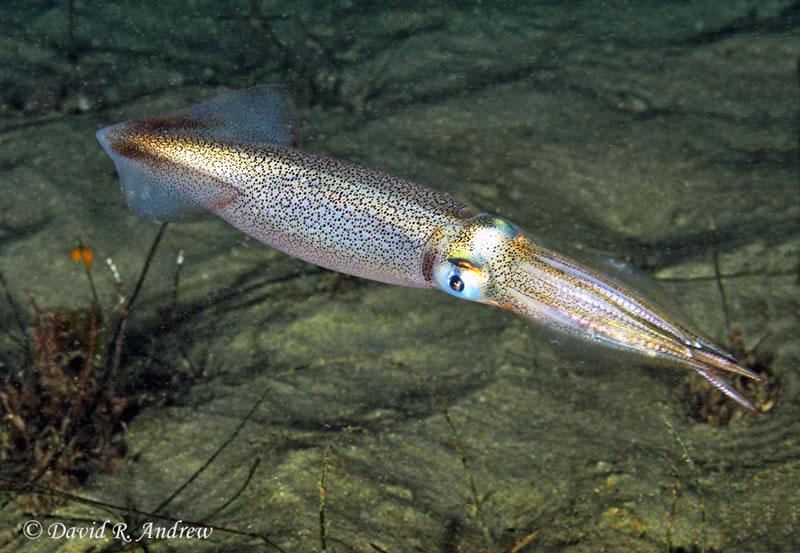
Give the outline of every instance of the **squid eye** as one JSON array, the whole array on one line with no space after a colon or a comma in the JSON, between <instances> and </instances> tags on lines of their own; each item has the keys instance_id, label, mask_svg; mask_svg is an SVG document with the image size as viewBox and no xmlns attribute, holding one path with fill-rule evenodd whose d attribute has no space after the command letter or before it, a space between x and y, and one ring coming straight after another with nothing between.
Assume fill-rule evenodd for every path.
<instances>
[{"instance_id":1,"label":"squid eye","mask_svg":"<svg viewBox=\"0 0 800 553\"><path fill-rule=\"evenodd\" d=\"M464 289L464 283L462 279L457 275L453 274L449 278L448 284L453 291L458 292L462 292Z\"/></svg>"}]
</instances>

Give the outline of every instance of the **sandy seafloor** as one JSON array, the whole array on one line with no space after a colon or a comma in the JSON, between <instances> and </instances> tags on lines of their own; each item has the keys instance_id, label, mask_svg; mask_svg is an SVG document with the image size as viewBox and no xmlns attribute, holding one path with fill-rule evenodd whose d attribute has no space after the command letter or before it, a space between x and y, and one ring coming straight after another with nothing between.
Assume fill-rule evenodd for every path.
<instances>
[{"instance_id":1,"label":"sandy seafloor","mask_svg":"<svg viewBox=\"0 0 800 553\"><path fill-rule=\"evenodd\" d=\"M152 510L208 459L265 391L266 399L230 446L164 512L175 519L202 520L241 488L256 459L261 460L243 492L208 523L267 536L271 543L219 530L207 540L150 540L147 551L319 551L320 470L327 449L327 550L341 552L658 552L701 552L730 552L800 551L800 161L800 2L429 2L416 4L338 2L75 2L4 2L0 10L0 266L18 303L27 309L27 292L42 306L85 306L90 299L82 270L65 256L78 237L97 252L94 274L101 298L113 304L112 277L102 260L111 257L130 287L159 225L130 214L120 195L112 163L100 149L93 131L110 123L174 109L228 90L265 82L287 82L298 99L304 148L383 169L453 194L543 236L613 254L655 277L699 325L722 340L725 332L707 236L711 217L718 228L721 265L733 326L774 353L781 398L769 413L716 426L689 419L686 373L565 351L509 313L452 299L441 293L337 277L272 250L214 219L168 227L130 323L123 364L128 384L159 396L127 425L129 453L115 472L94 474L75 494L144 511ZM100 551L107 541L26 540L19 532L23 520L43 515L70 520L120 520L120 513L71 502L32 514L20 498L6 506L0 519L3 551ZM165 318L178 251L185 253L178 299L185 322L170 326ZM1 301L2 351L11 351L12 311ZM672 423L697 467L688 466L665 421ZM481 505L476 516L470 474Z\"/></svg>"}]
</instances>

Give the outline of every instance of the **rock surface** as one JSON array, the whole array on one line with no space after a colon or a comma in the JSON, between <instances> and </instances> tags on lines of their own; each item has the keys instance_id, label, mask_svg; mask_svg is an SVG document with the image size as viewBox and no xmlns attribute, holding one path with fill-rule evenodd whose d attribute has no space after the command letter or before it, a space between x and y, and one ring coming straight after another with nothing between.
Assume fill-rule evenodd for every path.
<instances>
[{"instance_id":1,"label":"rock surface","mask_svg":"<svg viewBox=\"0 0 800 553\"><path fill-rule=\"evenodd\" d=\"M128 385L160 397L128 424L129 455L114 473L94 475L75 495L150 513L212 456L265 393L264 399L229 446L160 513L216 527L208 540L147 540L150 551L320 551L320 481L325 467L327 550L369 552L682 551L798 551L800 514L800 223L798 134L800 130L800 5L796 2L640 2L505 4L422 2L413 9L335 2L147 2L127 6L79 1L53 3L7 2L0 14L5 37L0 42L0 268L20 306L29 291L40 305L86 305L90 297L80 270L65 255L79 237L99 254L94 274L101 299L114 303L113 279L102 261L110 256L130 288L158 226L127 212L111 164L94 139L94 130L110 123L177 108L228 89L264 82L287 81L298 99L305 148L382 169L436 187L516 222L538 235L622 257L656 277L697 323L719 338L726 332L707 239L710 217L716 224L732 326L743 331L746 343L773 352L781 397L769 413L716 426L689 419L686 374L566 352L504 312L453 300L435 291L407 290L326 273L262 246L215 219L168 227L132 318L123 364ZM88 551L102 546L97 540L27 540L16 532L24 520L48 513L27 513L20 498L4 508L1 541L4 551ZM54 509L47 520L122 520L121 513L70 501ZM176 325L166 316L178 252L184 252ZM2 327L13 328L15 315L2 303ZM173 524L141 513L127 520ZM4 331L3 351L14 346Z\"/></svg>"}]
</instances>

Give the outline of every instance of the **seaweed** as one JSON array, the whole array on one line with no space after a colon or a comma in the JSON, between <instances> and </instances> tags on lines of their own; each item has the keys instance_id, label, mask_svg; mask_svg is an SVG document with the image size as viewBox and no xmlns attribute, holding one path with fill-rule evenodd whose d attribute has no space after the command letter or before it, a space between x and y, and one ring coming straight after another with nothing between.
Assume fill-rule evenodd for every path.
<instances>
[{"instance_id":1,"label":"seaweed","mask_svg":"<svg viewBox=\"0 0 800 553\"><path fill-rule=\"evenodd\" d=\"M322 465L319 482L319 533L320 553L327 553L328 533L328 522L326 516L326 509L328 493L327 481L329 472L331 468L331 457L335 443L342 435L351 433L354 429L351 427L344 427L336 436L332 442L328 444L323 453Z\"/></svg>"},{"instance_id":2,"label":"seaweed","mask_svg":"<svg viewBox=\"0 0 800 553\"><path fill-rule=\"evenodd\" d=\"M690 481L698 497L701 519L699 553L707 553L708 529L708 517L703 488L700 479L700 472L697 465L692 457L686 444L677 432L674 427L665 416L663 419L667 430L681 453L681 457L688 467L690 472L691 479ZM672 546L672 524L677 507L677 488L673 488L672 496L673 500L667 527L667 533L665 543L665 551L668 553L680 553L681 549L674 549Z\"/></svg>"},{"instance_id":3,"label":"seaweed","mask_svg":"<svg viewBox=\"0 0 800 553\"><path fill-rule=\"evenodd\" d=\"M249 469L243 482L228 499L214 508L198 520L187 520L183 518L169 516L166 512L167 507L177 498L209 468L213 465L219 456L238 436L246 425L250 421L269 393L269 389L265 389L229 435L212 453L207 460L154 508L150 510L105 505L121 512L127 526L126 532L129 536L139 534L143 531L142 524L149 519L154 518L176 522L182 522L187 525L202 527L209 525L211 520L239 498L251 482L260 463L261 459L257 457ZM280 552L285 551L264 535L232 529L214 524L214 529L228 533L257 538L272 548ZM145 539L136 543L146 543Z\"/></svg>"},{"instance_id":4,"label":"seaweed","mask_svg":"<svg viewBox=\"0 0 800 553\"><path fill-rule=\"evenodd\" d=\"M114 307L108 320L103 315L92 275L94 251L80 243L69 252L69 259L82 263L91 292L91 301L83 307L41 307L31 294L28 299L34 316L29 328L4 276L0 280L19 327L24 351L16 368L7 367L0 380L0 407L3 417L0 423L0 454L2 458L0 489L11 490L39 483L67 488L83 483L95 472L113 472L127 453L125 426L141 408L154 398L148 393L119 394L116 376L120 364L126 325L166 226L162 225L154 240L132 292Z\"/></svg>"},{"instance_id":5,"label":"seaweed","mask_svg":"<svg viewBox=\"0 0 800 553\"><path fill-rule=\"evenodd\" d=\"M94 499L63 490L53 485L31 482L14 482L9 489L15 493L50 498L52 503L71 503L85 505L107 511L117 521L122 521L126 526L125 534L132 537L142 531L142 523L153 519L202 528L211 525L211 519L217 515L238 499L251 482L260 463L260 457L256 459L249 469L244 481L227 500L199 519L176 517L165 513L166 508L179 496L204 472L215 462L220 454L234 441L246 424L250 421L269 393L269 388L263 392L225 440L217 446L208 459L155 508L150 510L140 508L132 504L123 505L101 500ZM272 549L281 553L286 553L284 549L275 543L266 535L213 524L213 530L242 537L258 539ZM33 516L39 519L70 520L90 523L97 522L92 519L77 518L64 515L45 512L25 512L21 514ZM148 544L151 538L146 538L142 532L135 544L144 551L149 551ZM118 551L120 543L112 542L98 551Z\"/></svg>"},{"instance_id":6,"label":"seaweed","mask_svg":"<svg viewBox=\"0 0 800 553\"><path fill-rule=\"evenodd\" d=\"M732 381L734 389L753 399L753 403L761 413L766 413L774 407L778 399L780 391L780 381L773 369L776 356L773 350L761 347L769 333L765 334L750 347L746 345L744 332L739 328L734 328L731 323L731 317L720 264L719 239L713 218L709 224L708 239L711 250L716 285L720 298L729 349L739 363L763 378L763 383L739 376L733 376ZM693 420L719 426L727 425L733 420L740 418L746 414L744 408L726 398L720 391L710 385L698 374L692 373L688 376L689 406L689 416Z\"/></svg>"}]
</instances>

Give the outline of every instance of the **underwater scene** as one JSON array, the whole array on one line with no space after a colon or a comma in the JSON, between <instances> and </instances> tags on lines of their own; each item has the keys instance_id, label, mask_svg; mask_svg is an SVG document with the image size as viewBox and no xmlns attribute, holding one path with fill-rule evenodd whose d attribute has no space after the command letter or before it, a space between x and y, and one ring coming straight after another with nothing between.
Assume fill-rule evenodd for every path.
<instances>
[{"instance_id":1,"label":"underwater scene","mask_svg":"<svg viewBox=\"0 0 800 553\"><path fill-rule=\"evenodd\" d=\"M0 551L16 552L563 553L615 552L710 553L800 552L800 1L560 1L380 2L300 0L180 1L6 0L0 11Z\"/></svg>"}]
</instances>

